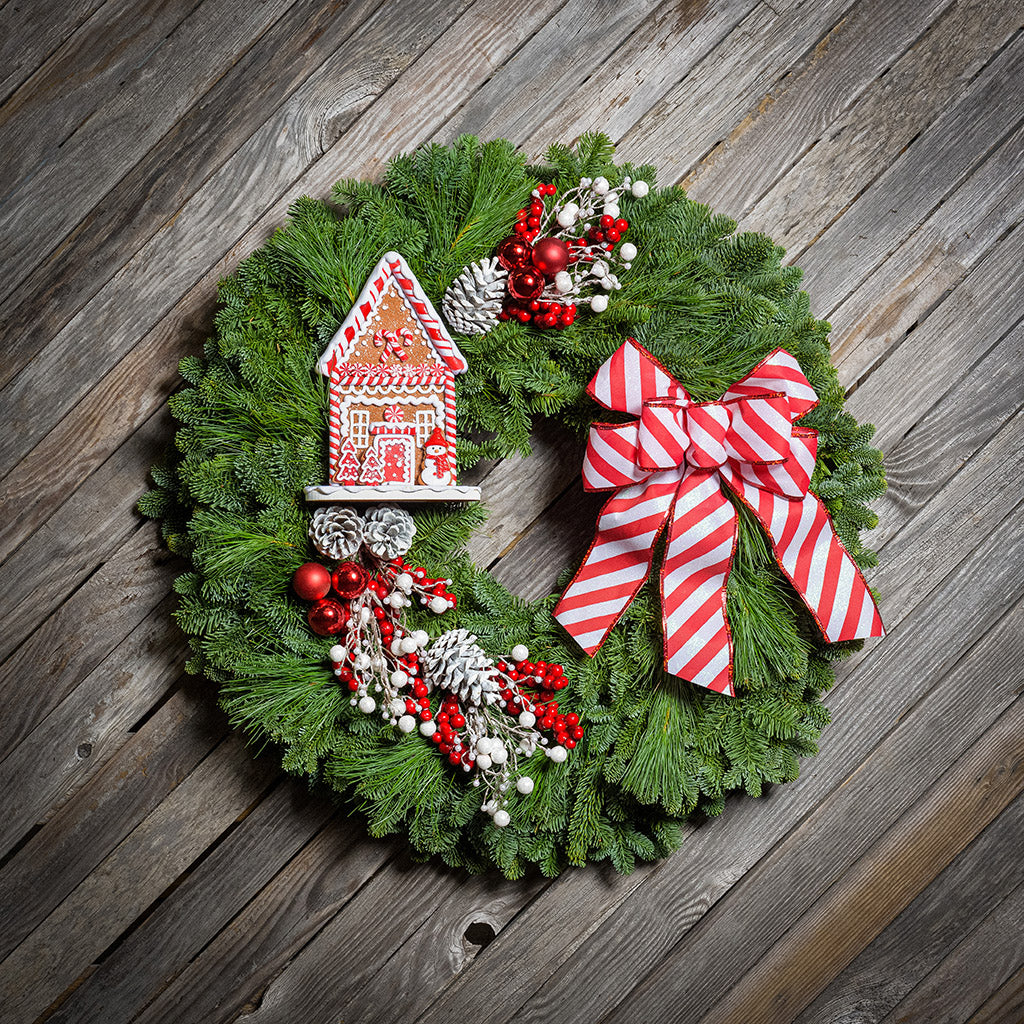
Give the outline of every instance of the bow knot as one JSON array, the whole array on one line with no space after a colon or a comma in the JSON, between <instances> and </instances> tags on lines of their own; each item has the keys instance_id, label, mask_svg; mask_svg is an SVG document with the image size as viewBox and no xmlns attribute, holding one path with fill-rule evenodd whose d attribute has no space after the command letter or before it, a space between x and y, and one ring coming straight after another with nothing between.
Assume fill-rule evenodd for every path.
<instances>
[{"instance_id":1,"label":"bow knot","mask_svg":"<svg viewBox=\"0 0 1024 1024\"><path fill-rule=\"evenodd\" d=\"M732 419L731 408L723 402L713 402L700 405L693 405L686 409L684 415L686 434L690 442L686 454L686 460L692 467L708 470L722 466L730 456L731 451L728 440Z\"/></svg>"},{"instance_id":2,"label":"bow knot","mask_svg":"<svg viewBox=\"0 0 1024 1024\"><path fill-rule=\"evenodd\" d=\"M818 403L816 395L792 354L778 348L716 401L694 404L682 385L631 338L600 368L587 391L605 407L639 417L626 424L595 424L591 429L583 471L586 490L615 489L600 515L596 536L580 569L553 613L588 653L594 653L647 577L656 540L667 523L668 540L661 572L666 663L669 672L720 692L733 694L731 638L725 616L725 587L736 539L736 511L721 490L727 488L756 515L768 534L778 564L800 594L827 639L831 642L883 634L882 622L863 577L837 537L825 508L809 488L817 452L817 433L794 423Z\"/></svg>"}]
</instances>

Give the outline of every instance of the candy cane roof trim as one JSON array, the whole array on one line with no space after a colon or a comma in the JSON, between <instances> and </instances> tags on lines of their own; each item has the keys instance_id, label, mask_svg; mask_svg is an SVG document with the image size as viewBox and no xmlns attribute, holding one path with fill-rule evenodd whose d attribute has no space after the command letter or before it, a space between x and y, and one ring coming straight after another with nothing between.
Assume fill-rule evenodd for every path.
<instances>
[{"instance_id":1,"label":"candy cane roof trim","mask_svg":"<svg viewBox=\"0 0 1024 1024\"><path fill-rule=\"evenodd\" d=\"M330 376L333 366L346 361L367 323L392 281L412 316L421 327L431 346L441 361L454 373L463 373L467 368L468 364L441 321L434 307L402 256L398 252L388 251L382 258L369 276L362 291L317 362L317 370L325 376Z\"/></svg>"}]
</instances>

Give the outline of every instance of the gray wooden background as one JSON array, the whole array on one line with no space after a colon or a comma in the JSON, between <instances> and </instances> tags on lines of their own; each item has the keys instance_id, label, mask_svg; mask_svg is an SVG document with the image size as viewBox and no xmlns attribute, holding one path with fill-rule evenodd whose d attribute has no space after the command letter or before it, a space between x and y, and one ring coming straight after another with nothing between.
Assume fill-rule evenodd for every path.
<instances>
[{"instance_id":1,"label":"gray wooden background","mask_svg":"<svg viewBox=\"0 0 1024 1024\"><path fill-rule=\"evenodd\" d=\"M286 1024L712 1022L1020 1022L1024 1017L1024 768L1021 348L1023 41L1021 4L996 0L528 0L308 0L8 0L0 5L0 417L0 647L4 692L0 725L0 1021ZM844 667L829 702L835 720L799 781L758 800L730 799L725 816L692 832L676 856L624 878L596 868L515 884L412 864L398 841L376 841L230 732L208 686L182 675L186 645L169 618L175 562L132 508L172 428L165 406L180 355L196 351L211 327L216 282L276 227L296 194L324 195L335 178L378 176L391 154L465 131L512 138L531 158L594 127L608 131L625 159L653 162L695 197L780 240L803 269L815 312L834 323L834 355L856 416L877 423L892 482L874 538L883 566L872 574L891 633ZM496 513L473 551L526 594L540 593L580 537L560 524L568 471L559 438L542 434L533 462L498 466L482 484Z\"/></svg>"}]
</instances>

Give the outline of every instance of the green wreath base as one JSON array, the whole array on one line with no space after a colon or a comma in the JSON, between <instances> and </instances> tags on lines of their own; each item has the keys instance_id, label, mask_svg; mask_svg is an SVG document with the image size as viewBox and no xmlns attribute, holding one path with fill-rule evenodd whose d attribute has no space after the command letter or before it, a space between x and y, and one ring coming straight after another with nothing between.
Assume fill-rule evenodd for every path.
<instances>
[{"instance_id":1,"label":"green wreath base","mask_svg":"<svg viewBox=\"0 0 1024 1024\"><path fill-rule=\"evenodd\" d=\"M512 797L511 824L500 830L479 810L479 797L419 735L404 736L352 708L330 672L327 640L312 635L288 581L309 553L303 486L323 482L328 392L312 366L383 252L400 250L435 303L465 266L492 253L539 180L554 182L563 193L583 176L655 180L653 167L615 167L606 137L585 136L575 149L553 145L543 167L528 167L507 140L482 143L470 136L393 159L382 184L340 181L330 204L303 197L292 206L290 221L221 283L215 336L179 366L187 385L169 401L179 425L174 455L153 473L157 487L139 503L144 513L161 518L168 545L192 564L175 582L181 601L176 616L195 652L188 669L215 682L232 723L283 749L283 768L325 784L365 811L372 835L404 832L417 855L478 871L495 867L512 879L536 863L545 875L607 857L620 872L673 851L691 814L718 815L732 790L759 796L767 784L793 780L829 718L820 696L832 682L831 663L860 644L828 645L775 565L759 527L740 509L740 538L727 592L739 697L725 698L665 674L662 668L658 600L645 586L595 658L587 658L550 616L555 599L519 600L465 555L464 544L486 517L483 505L419 509L413 558L433 575L452 577L459 608L413 624L433 633L464 626L494 653L524 642L534 658L562 663L571 682L559 702L579 714L587 735L565 764L530 763L534 792ZM781 266L783 251L762 235L733 233L736 225L670 187L621 203L638 255L605 313L581 315L563 332L504 323L484 336L456 337L471 367L458 381L460 471L483 460L528 454L531 428L545 416L579 434L599 412L584 393L591 375L628 335L636 337L700 400L714 399L776 346L794 353L822 401L802 422L819 431L819 455L812 486L826 503L842 541L862 567L875 563L857 535L876 521L866 505L885 490L880 453L868 444L873 431L843 411L844 394L829 359L828 324L812 318L795 268Z\"/></svg>"}]
</instances>

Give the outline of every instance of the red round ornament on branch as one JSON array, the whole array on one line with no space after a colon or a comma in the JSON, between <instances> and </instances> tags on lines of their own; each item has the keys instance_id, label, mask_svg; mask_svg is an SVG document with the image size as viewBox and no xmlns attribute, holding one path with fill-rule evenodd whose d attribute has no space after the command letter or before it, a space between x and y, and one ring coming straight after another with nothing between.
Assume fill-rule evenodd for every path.
<instances>
[{"instance_id":1,"label":"red round ornament on branch","mask_svg":"<svg viewBox=\"0 0 1024 1024\"><path fill-rule=\"evenodd\" d=\"M314 562L308 562L299 567L294 574L292 583L293 589L297 596L305 600L314 601L325 597L331 589L332 580L330 571L324 566Z\"/></svg>"},{"instance_id":2,"label":"red round ornament on branch","mask_svg":"<svg viewBox=\"0 0 1024 1024\"><path fill-rule=\"evenodd\" d=\"M495 252L500 263L507 271L530 262L531 246L521 236L513 235L506 238L498 244Z\"/></svg>"},{"instance_id":3,"label":"red round ornament on branch","mask_svg":"<svg viewBox=\"0 0 1024 1024\"><path fill-rule=\"evenodd\" d=\"M546 237L537 240L533 245L532 260L533 264L546 278L551 279L568 267L570 254L567 244L561 239L553 237Z\"/></svg>"},{"instance_id":4,"label":"red round ornament on branch","mask_svg":"<svg viewBox=\"0 0 1024 1024\"><path fill-rule=\"evenodd\" d=\"M369 581L369 575L363 567L354 562L342 562L336 568L332 577L332 583L335 591L340 597L351 600L359 596L366 588Z\"/></svg>"},{"instance_id":5,"label":"red round ornament on branch","mask_svg":"<svg viewBox=\"0 0 1024 1024\"><path fill-rule=\"evenodd\" d=\"M544 290L544 279L540 272L531 266L525 266L514 269L510 272L508 280L508 289L512 296L521 301L526 301L537 298Z\"/></svg>"},{"instance_id":6,"label":"red round ornament on branch","mask_svg":"<svg viewBox=\"0 0 1024 1024\"><path fill-rule=\"evenodd\" d=\"M344 628L349 617L346 609L337 601L331 598L326 598L317 601L309 610L307 620L313 632L320 636L330 636L339 632Z\"/></svg>"}]
</instances>

